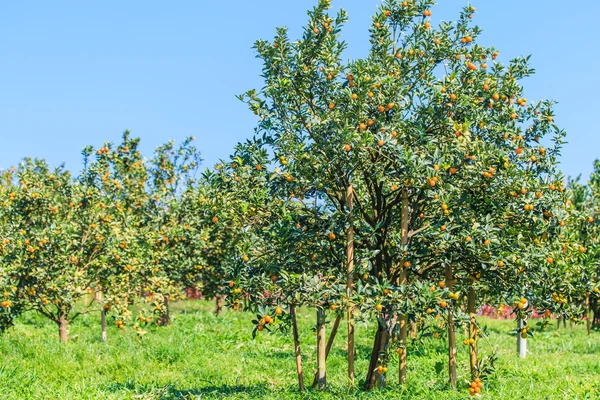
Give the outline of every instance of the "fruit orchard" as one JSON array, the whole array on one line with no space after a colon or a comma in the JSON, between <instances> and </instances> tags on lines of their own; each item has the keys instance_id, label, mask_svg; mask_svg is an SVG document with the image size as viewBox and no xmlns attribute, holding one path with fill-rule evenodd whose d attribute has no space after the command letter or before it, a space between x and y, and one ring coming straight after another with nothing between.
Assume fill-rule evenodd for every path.
<instances>
[{"instance_id":1,"label":"fruit orchard","mask_svg":"<svg viewBox=\"0 0 600 400\"><path fill-rule=\"evenodd\" d=\"M503 362L493 349L479 350L488 333L478 320L480 307L510 308L515 328L511 332L522 358L527 356L527 340L545 329L551 320L585 324L589 336L600 323L600 247L598 243L600 211L600 162L596 162L589 182L563 177L558 160L566 134L554 121L553 102L527 99L522 80L534 73L526 57L500 63L499 50L477 43L481 29L474 24L475 8L467 4L455 21L433 26L430 18L435 9L433 0L386 1L375 11L368 34L371 46L365 57L344 62L345 42L340 39L347 13L329 14L329 0L322 0L310 11L301 38L290 39L286 28L278 28L272 41L258 40L254 47L263 65L264 87L238 96L258 118L255 134L215 166L200 171L202 159L191 137L179 145L168 141L147 158L139 151L140 140L125 132L121 142L83 149L83 169L78 176L33 158L3 172L0 188L0 239L1 329L6 332L22 315L34 312L55 323L62 343L70 342L71 323L83 315L98 315L98 334L108 343L107 324L152 340L149 327L170 324L172 305L191 290L214 302L217 316L226 308L247 316L247 328L255 338L274 332L289 336L299 391L328 389L327 360L337 335L344 332L347 386L366 391L410 383L411 353L427 338L445 338L447 358L443 368L448 388L474 396L484 395L486 382L496 379L495 364ZM314 314L315 343L303 341L298 310ZM469 350L469 385L458 380L457 352L463 346ZM373 337L368 354L357 352L357 335ZM315 351L316 369L303 363L303 353ZM367 358L367 368L356 369L357 357Z\"/></svg>"}]
</instances>

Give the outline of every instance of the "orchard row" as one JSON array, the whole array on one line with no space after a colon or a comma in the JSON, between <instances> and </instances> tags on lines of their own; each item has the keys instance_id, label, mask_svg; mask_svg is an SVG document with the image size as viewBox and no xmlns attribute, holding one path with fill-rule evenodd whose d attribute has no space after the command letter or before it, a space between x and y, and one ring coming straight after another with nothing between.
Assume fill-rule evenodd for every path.
<instances>
[{"instance_id":1,"label":"orchard row","mask_svg":"<svg viewBox=\"0 0 600 400\"><path fill-rule=\"evenodd\" d=\"M477 44L480 29L471 23L475 8L465 6L456 22L431 26L433 0L384 1L374 15L370 33L371 48L367 57L344 63L340 31L348 16L342 11L332 17L327 0L322 0L310 13L302 38L290 41L286 29L278 29L273 42L258 40L255 47L263 63L264 89L239 96L260 119L253 138L236 146L232 156L198 175L201 160L191 138L178 146L168 142L147 159L138 150L139 141L126 132L121 143L83 150L83 171L75 177L40 160L27 160L5 173L0 192L1 317L4 330L25 310L36 310L57 324L62 342L68 340L68 323L82 313L101 311L103 326L108 312L119 327L131 326L142 334L146 323L168 323L168 304L191 288L236 310L249 310L257 314L253 333L292 329L300 390L304 385L295 309L306 306L317 312L317 370L314 387L326 387L326 360L331 342L344 318L348 332L348 379L354 384L354 324L376 320L378 327L364 384L366 390L386 383L389 363L398 363L399 383L405 383L410 340L419 335L447 335L449 347L448 369L450 385L456 387L457 326L467 326L469 335L461 341L470 348L472 394L480 393L489 366L477 353L477 342L484 334L475 317L482 304L512 306L519 327L515 332L522 350L531 331L527 319L533 311L580 320L598 303L598 231L600 163L587 184L563 178L557 164L565 134L555 123L552 101L530 102L519 81L533 73L525 57L500 64L498 50ZM328 340L326 332L328 314L334 321Z\"/></svg>"}]
</instances>

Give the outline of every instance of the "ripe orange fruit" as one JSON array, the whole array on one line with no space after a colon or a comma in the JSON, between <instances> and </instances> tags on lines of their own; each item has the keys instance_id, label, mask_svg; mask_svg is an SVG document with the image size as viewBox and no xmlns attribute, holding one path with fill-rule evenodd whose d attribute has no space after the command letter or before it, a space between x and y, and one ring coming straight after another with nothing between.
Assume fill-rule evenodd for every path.
<instances>
[{"instance_id":1,"label":"ripe orange fruit","mask_svg":"<svg viewBox=\"0 0 600 400\"><path fill-rule=\"evenodd\" d=\"M433 13L429 10L425 10L423 13L423 16L428 17L430 17L432 14ZM407 4L407 2L404 3Z\"/></svg>"},{"instance_id":2,"label":"ripe orange fruit","mask_svg":"<svg viewBox=\"0 0 600 400\"><path fill-rule=\"evenodd\" d=\"M372 126L374 123L374 121L370 119L367 121L367 125L370 126Z\"/></svg>"},{"instance_id":3,"label":"ripe orange fruit","mask_svg":"<svg viewBox=\"0 0 600 400\"><path fill-rule=\"evenodd\" d=\"M447 307L447 303L446 301L442 301L441 300L440 305L442 308L446 308Z\"/></svg>"},{"instance_id":4,"label":"ripe orange fruit","mask_svg":"<svg viewBox=\"0 0 600 400\"><path fill-rule=\"evenodd\" d=\"M471 242L471 237L469 236L465 238L465 240L467 243Z\"/></svg>"},{"instance_id":5,"label":"ripe orange fruit","mask_svg":"<svg viewBox=\"0 0 600 400\"><path fill-rule=\"evenodd\" d=\"M440 281L438 284L439 287L443 289L446 286L444 281Z\"/></svg>"},{"instance_id":6,"label":"ripe orange fruit","mask_svg":"<svg viewBox=\"0 0 600 400\"><path fill-rule=\"evenodd\" d=\"M484 246L486 246L486 247L490 245L490 240L488 239L487 238L484 242Z\"/></svg>"},{"instance_id":7,"label":"ripe orange fruit","mask_svg":"<svg viewBox=\"0 0 600 400\"><path fill-rule=\"evenodd\" d=\"M547 257L546 261L549 263L553 263L553 261L554 261L552 257Z\"/></svg>"},{"instance_id":8,"label":"ripe orange fruit","mask_svg":"<svg viewBox=\"0 0 600 400\"><path fill-rule=\"evenodd\" d=\"M331 232L330 232L328 236L330 240L335 240L336 236L335 233Z\"/></svg>"},{"instance_id":9,"label":"ripe orange fruit","mask_svg":"<svg viewBox=\"0 0 600 400\"><path fill-rule=\"evenodd\" d=\"M213 224L214 223L218 223L219 219L218 221L218 217L214 216L212 219Z\"/></svg>"},{"instance_id":10,"label":"ripe orange fruit","mask_svg":"<svg viewBox=\"0 0 600 400\"><path fill-rule=\"evenodd\" d=\"M384 141L380 139L377 143L379 147L383 147L384 145Z\"/></svg>"},{"instance_id":11,"label":"ripe orange fruit","mask_svg":"<svg viewBox=\"0 0 600 400\"><path fill-rule=\"evenodd\" d=\"M351 150L351 146L348 144L347 143L344 147L344 149L346 152L350 152Z\"/></svg>"},{"instance_id":12,"label":"ripe orange fruit","mask_svg":"<svg viewBox=\"0 0 600 400\"><path fill-rule=\"evenodd\" d=\"M283 311L280 307L277 307L275 310L275 314L277 315L281 315Z\"/></svg>"},{"instance_id":13,"label":"ripe orange fruit","mask_svg":"<svg viewBox=\"0 0 600 400\"><path fill-rule=\"evenodd\" d=\"M498 267L502 267L504 266L504 262L500 260L500 261L497 262Z\"/></svg>"},{"instance_id":14,"label":"ripe orange fruit","mask_svg":"<svg viewBox=\"0 0 600 400\"><path fill-rule=\"evenodd\" d=\"M358 95L355 93L351 95L351 98L354 100L358 99Z\"/></svg>"},{"instance_id":15,"label":"ripe orange fruit","mask_svg":"<svg viewBox=\"0 0 600 400\"><path fill-rule=\"evenodd\" d=\"M476 65L473 63L468 63L468 66L467 64L468 69L473 70L473 71L477 69Z\"/></svg>"},{"instance_id":16,"label":"ripe orange fruit","mask_svg":"<svg viewBox=\"0 0 600 400\"><path fill-rule=\"evenodd\" d=\"M367 129L367 125L363 123L360 123L359 125L359 129L363 131L365 131Z\"/></svg>"},{"instance_id":17,"label":"ripe orange fruit","mask_svg":"<svg viewBox=\"0 0 600 400\"><path fill-rule=\"evenodd\" d=\"M383 307L381 304L376 304L375 308L378 312L382 311Z\"/></svg>"},{"instance_id":18,"label":"ripe orange fruit","mask_svg":"<svg viewBox=\"0 0 600 400\"><path fill-rule=\"evenodd\" d=\"M333 110L335 108L335 104L334 103L330 103L329 105L329 109Z\"/></svg>"}]
</instances>

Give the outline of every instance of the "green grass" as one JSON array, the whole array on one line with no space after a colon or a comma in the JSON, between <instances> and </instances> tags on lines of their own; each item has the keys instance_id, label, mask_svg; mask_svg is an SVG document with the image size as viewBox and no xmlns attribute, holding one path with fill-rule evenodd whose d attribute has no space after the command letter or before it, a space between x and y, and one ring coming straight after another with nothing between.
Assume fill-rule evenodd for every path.
<instances>
[{"instance_id":1,"label":"green grass","mask_svg":"<svg viewBox=\"0 0 600 400\"><path fill-rule=\"evenodd\" d=\"M133 331L120 332L113 326L109 327L107 345L100 340L98 315L85 315L70 327L71 341L65 345L59 345L57 327L33 314L25 315L0 341L0 399L162 399L246 399L345 398L378 399L402 398L419 399L468 399L468 355L466 347L462 345L462 330L458 331L459 351L459 387L457 391L448 390L445 365L440 373L436 373L436 363L446 363L447 356L444 339L427 339L424 344L409 349L408 383L402 388L397 383L397 364L395 360L390 367L390 382L385 390L368 393L350 390L346 384L345 329L341 329L328 360L328 391L321 393L310 390L304 394L298 394L291 335L261 333L255 341L251 337L251 314L226 311L220 318L212 315L212 304L203 302L184 302L173 305L173 323L167 327L152 327L141 341ZM555 331L553 326L542 332L535 332L535 338L528 340L530 353L525 361L517 358L514 337L508 334L515 324L511 321L482 320L490 329L489 343L481 341L481 354L489 354L491 346L498 347L497 371L486 383L483 393L484 398L503 399L600 399L600 333L595 332L589 338L582 326ZM307 385L311 383L315 367L315 337L312 329L313 315L303 310L299 315ZM364 379L373 333L373 328L357 326L357 371L359 380Z\"/></svg>"}]
</instances>

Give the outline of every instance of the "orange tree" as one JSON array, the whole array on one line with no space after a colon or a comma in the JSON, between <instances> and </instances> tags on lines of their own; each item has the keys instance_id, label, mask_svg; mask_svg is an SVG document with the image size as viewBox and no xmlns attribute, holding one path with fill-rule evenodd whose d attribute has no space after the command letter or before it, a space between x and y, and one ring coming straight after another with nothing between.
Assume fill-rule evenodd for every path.
<instances>
[{"instance_id":1,"label":"orange tree","mask_svg":"<svg viewBox=\"0 0 600 400\"><path fill-rule=\"evenodd\" d=\"M227 301L236 308L242 305L258 314L254 324L254 333L273 328L285 330L291 325L294 335L298 376L301 391L304 386L295 311L298 306L309 306L317 309L317 337L318 371L315 381L316 386L323 388L326 383L325 361L327 350L325 334L326 310L341 310L342 303L341 296L346 290L339 283L340 269L344 269L343 242L339 234L345 229L336 222L340 220L333 215L334 211L325 200L316 198L308 185L295 181L278 167L270 172L264 167L267 155L260 140L238 147L230 165L221 168L220 191L229 193L229 203L238 207L235 220L228 218L220 221L237 227L237 256L230 259L228 274L232 279L229 283L231 291ZM337 317L332 332L336 331L341 319ZM277 160L284 165L288 162L281 157ZM229 182L227 189L222 185Z\"/></svg>"},{"instance_id":2,"label":"orange tree","mask_svg":"<svg viewBox=\"0 0 600 400\"><path fill-rule=\"evenodd\" d=\"M44 161L27 159L19 165L16 174L19 185L10 188L9 201L4 213L12 236L10 240L13 244L5 256L5 262L11 264L11 277L20 301L24 301L24 307L37 311L57 324L61 341L68 341L68 323L79 315L93 310L93 300L82 309L75 310L75 306L98 282L103 271L108 250L112 243L112 223L106 223L107 211L114 206L103 201L102 194L83 180L74 180L69 173L61 168L51 169ZM106 209L100 206L105 203Z\"/></svg>"},{"instance_id":3,"label":"orange tree","mask_svg":"<svg viewBox=\"0 0 600 400\"><path fill-rule=\"evenodd\" d=\"M579 179L569 180L567 190L568 198L564 206L568 216L560 223L565 227L563 231L564 239L557 244L557 264L554 272L555 284L551 286L553 294L546 296L548 309L558 314L563 318L569 317L576 321L583 316L587 319L588 334L591 330L590 309L597 303L599 294L598 281L599 249L598 240L599 228L598 215L600 208L598 201L598 174L600 170L600 164L596 161L589 182L585 185L580 184Z\"/></svg>"},{"instance_id":4,"label":"orange tree","mask_svg":"<svg viewBox=\"0 0 600 400\"><path fill-rule=\"evenodd\" d=\"M193 252L194 246L198 242L192 235L190 220L194 218L193 211L186 208L184 198L191 195L194 182L194 176L200 165L201 160L199 152L193 145L194 138L190 137L176 147L173 140L157 148L154 157L147 165L149 177L148 200L145 211L148 217L146 228L147 262L152 270L151 279L145 291L153 293L157 298L156 309L161 312L160 324L169 324L168 302L185 296L185 289L195 285L193 277L190 273L197 264Z\"/></svg>"},{"instance_id":5,"label":"orange tree","mask_svg":"<svg viewBox=\"0 0 600 400\"><path fill-rule=\"evenodd\" d=\"M9 217L5 212L16 198L13 169L0 173L0 293L2 294L0 302L0 332L3 332L12 326L15 320L21 313L23 309L24 303L18 296L18 289L13 278L12 269L15 266L9 260L9 256L14 250L14 244L12 230L15 227L9 223Z\"/></svg>"},{"instance_id":6,"label":"orange tree","mask_svg":"<svg viewBox=\"0 0 600 400\"><path fill-rule=\"evenodd\" d=\"M414 239L427 230L427 245L435 249L449 240L448 226L439 218L429 221L419 215L439 215L440 199L450 196L462 182L496 175L499 169L515 186L520 176L540 177L557 156L536 145L535 139L552 133L559 142L564 133L554 126L551 102L528 106L517 80L532 73L525 59L514 59L507 67L494 62L498 53L493 49L477 45L474 41L480 30L469 25L474 8L465 6L457 24L444 23L435 30L428 19L433 1L404 2L386 1L374 15L370 34L372 47L367 57L343 64L340 57L346 44L339 40L340 28L347 18L343 10L335 17L328 16L329 1L321 1L309 14L309 22L300 41L290 42L285 29L279 29L273 43L258 40L256 48L264 63L265 88L260 92L249 91L243 98L260 118L259 130L277 157L288 183L307 182L341 215L348 215L347 190L353 188L355 243L358 249L372 250L373 258L368 274L373 283L382 279L389 287L388 292L404 293L403 301L383 308L365 386L369 388L386 378L379 375L382 356L386 357L389 338L397 330L400 349L406 346L406 315L418 310L408 293L418 288L419 275L410 279L423 248L423 241ZM400 351L400 382L406 377L406 351ZM500 151L493 151L487 142L499 146ZM470 194L466 189L462 194L467 202Z\"/></svg>"},{"instance_id":7,"label":"orange tree","mask_svg":"<svg viewBox=\"0 0 600 400\"><path fill-rule=\"evenodd\" d=\"M93 186L103 194L103 201L98 205L108 212L102 218L101 224L111 224L113 228L113 244L106 258L96 289L96 301L102 304L101 315L103 337L106 341L106 313L110 310L116 311L115 324L123 330L126 321L132 321L130 306L141 299L140 295L155 271L145 259L151 247L148 243L149 219L148 206L150 202L148 187L149 174L147 164L139 149L140 138L131 138L130 133L125 131L120 144L106 143L100 148L95 150L90 146L84 149L85 180L87 185ZM143 321L152 317L147 315Z\"/></svg>"},{"instance_id":8,"label":"orange tree","mask_svg":"<svg viewBox=\"0 0 600 400\"><path fill-rule=\"evenodd\" d=\"M187 138L177 149L172 141L156 149L154 158L146 162L139 150L139 138L134 138L126 131L120 144L105 143L103 147L96 151L94 161L89 160L93 151L89 147L85 152L90 182L97 186L115 207L110 218L117 226L115 233L118 237L117 244L111 251L100 283L104 296L105 309L111 307L118 311L116 324L123 329L125 321L131 320L130 306L139 300L152 301L154 305L153 311L161 316L158 323L168 323L168 298L175 299L182 295L185 284L183 271L191 259L186 253L189 244L186 235L187 226L183 221L187 217L181 206L181 199L192 184L192 176L198 167L200 160L199 154L192 145L193 138ZM147 323L152 319L152 315L144 315L145 307L138 307L140 311L137 316L139 322Z\"/></svg>"}]
</instances>

